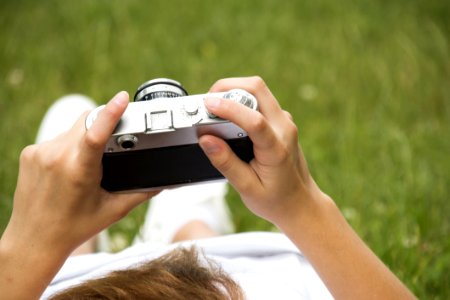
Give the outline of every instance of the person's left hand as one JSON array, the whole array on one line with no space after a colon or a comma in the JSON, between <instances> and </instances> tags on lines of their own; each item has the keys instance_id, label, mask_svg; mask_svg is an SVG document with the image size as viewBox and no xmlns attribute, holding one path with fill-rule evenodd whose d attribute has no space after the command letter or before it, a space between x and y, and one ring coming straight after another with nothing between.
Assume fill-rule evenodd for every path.
<instances>
[{"instance_id":1,"label":"person's left hand","mask_svg":"<svg viewBox=\"0 0 450 300\"><path fill-rule=\"evenodd\" d=\"M128 105L128 93L120 92L111 100L101 112L92 126L87 130L85 126L86 113L82 115L72 129L53 140L42 144L28 146L23 150L21 155L18 181L14 198L13 212L7 228L2 238L2 242L17 247L34 247L34 251L58 251L63 256L67 255L78 246L100 231L123 217L134 207L157 193L111 194L100 187L102 172L101 160L106 143L113 131L118 121Z\"/></svg>"}]
</instances>

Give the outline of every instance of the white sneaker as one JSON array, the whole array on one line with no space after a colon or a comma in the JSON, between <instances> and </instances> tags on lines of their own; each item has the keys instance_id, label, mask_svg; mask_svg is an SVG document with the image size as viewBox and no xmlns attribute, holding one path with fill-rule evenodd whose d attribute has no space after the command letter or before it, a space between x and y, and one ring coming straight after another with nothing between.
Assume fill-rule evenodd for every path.
<instances>
[{"instance_id":1,"label":"white sneaker","mask_svg":"<svg viewBox=\"0 0 450 300\"><path fill-rule=\"evenodd\" d=\"M164 244L170 244L176 232L185 224L193 220L201 220L210 226L213 230L219 234L226 234L234 232L234 227L230 217L229 210L225 202L227 187L225 182L215 182L188 186L164 191L150 200L149 207L146 216L145 222L140 232L135 239L134 243L143 242L148 242Z\"/></svg>"}]
</instances>

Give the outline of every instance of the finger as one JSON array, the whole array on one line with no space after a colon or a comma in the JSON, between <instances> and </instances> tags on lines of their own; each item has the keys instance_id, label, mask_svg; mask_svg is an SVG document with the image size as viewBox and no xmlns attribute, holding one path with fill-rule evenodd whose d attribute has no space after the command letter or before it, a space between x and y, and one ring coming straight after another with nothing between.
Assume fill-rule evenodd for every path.
<instances>
[{"instance_id":1,"label":"finger","mask_svg":"<svg viewBox=\"0 0 450 300\"><path fill-rule=\"evenodd\" d=\"M105 146L127 106L129 97L127 92L122 91L115 95L100 112L91 127L87 129L81 141L81 154L82 162L87 163L94 163L99 162L103 154Z\"/></svg>"},{"instance_id":2,"label":"finger","mask_svg":"<svg viewBox=\"0 0 450 300\"><path fill-rule=\"evenodd\" d=\"M210 92L221 92L226 91L237 88L245 90L255 96L258 102L258 107L262 114L270 118L273 117L278 117L282 111L280 106L262 78L257 76L251 77L232 78L222 79L213 84L214 85L210 88Z\"/></svg>"},{"instance_id":3,"label":"finger","mask_svg":"<svg viewBox=\"0 0 450 300\"><path fill-rule=\"evenodd\" d=\"M218 98L207 98L205 101L206 108L215 115L230 121L245 130L248 134L253 143L255 148L259 148L264 149L271 148L276 144L277 138L267 119L262 114L236 102Z\"/></svg>"},{"instance_id":4,"label":"finger","mask_svg":"<svg viewBox=\"0 0 450 300\"><path fill-rule=\"evenodd\" d=\"M114 222L119 220L126 216L130 211L142 203L149 200L154 196L158 194L161 191L151 191L153 192L139 193L131 193L123 194L111 193L105 192L107 193L105 205L107 205L106 209L112 216L112 221Z\"/></svg>"},{"instance_id":5,"label":"finger","mask_svg":"<svg viewBox=\"0 0 450 300\"><path fill-rule=\"evenodd\" d=\"M222 139L208 135L200 136L199 144L202 149L209 159L212 164L220 173L226 177L239 193L247 193L259 188L260 184L259 178L252 168L246 163L239 159L236 155Z\"/></svg>"}]
</instances>

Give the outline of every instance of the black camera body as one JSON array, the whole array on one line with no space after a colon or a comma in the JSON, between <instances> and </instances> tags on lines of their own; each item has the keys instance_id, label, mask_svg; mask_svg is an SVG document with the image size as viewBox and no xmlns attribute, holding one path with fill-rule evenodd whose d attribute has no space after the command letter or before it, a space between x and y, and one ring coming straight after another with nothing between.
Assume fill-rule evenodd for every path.
<instances>
[{"instance_id":1,"label":"black camera body","mask_svg":"<svg viewBox=\"0 0 450 300\"><path fill-rule=\"evenodd\" d=\"M102 161L103 167L102 187L109 191L117 192L124 191L146 191L224 179L223 175L216 169L212 165L198 144L198 138L203 135L210 134L224 139L235 153L245 162L249 162L254 156L252 143L246 132L238 126L227 120L219 118L208 112L204 104L204 99L208 97L220 97L241 103L255 110L257 109L257 102L254 96L243 90L236 89L227 92L196 95L188 96L186 91L179 82L169 79L161 78L148 81L139 87L134 98L134 102L130 103L106 145ZM89 114L86 120L86 128L90 127L104 106L100 106Z\"/></svg>"}]
</instances>

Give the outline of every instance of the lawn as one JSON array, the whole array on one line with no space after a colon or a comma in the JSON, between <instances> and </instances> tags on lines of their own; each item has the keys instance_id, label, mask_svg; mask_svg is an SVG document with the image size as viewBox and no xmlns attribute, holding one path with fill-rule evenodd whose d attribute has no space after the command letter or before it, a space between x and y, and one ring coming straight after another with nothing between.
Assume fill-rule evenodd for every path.
<instances>
[{"instance_id":1,"label":"lawn","mask_svg":"<svg viewBox=\"0 0 450 300\"><path fill-rule=\"evenodd\" d=\"M158 77L168 77L181 81L191 94L206 92L213 82L222 77L256 75L262 76L285 109L291 112L299 128L299 138L316 181L337 203L350 223L376 253L421 299L450 299L450 5L443 0L387 1L320 0L290 1L249 0L217 1L143 1L131 0L27 1L17 0L0 2L0 181L0 233L4 230L11 212L20 150L33 141L42 116L53 101L64 94L83 93L103 104L120 89L133 92L142 81ZM238 231L259 230L275 230L271 225L251 215L241 203L237 194L230 188L228 199ZM123 248L133 237L142 221L145 207L141 207L109 230L116 250Z\"/></svg>"}]
</instances>

